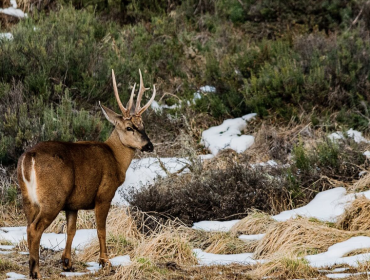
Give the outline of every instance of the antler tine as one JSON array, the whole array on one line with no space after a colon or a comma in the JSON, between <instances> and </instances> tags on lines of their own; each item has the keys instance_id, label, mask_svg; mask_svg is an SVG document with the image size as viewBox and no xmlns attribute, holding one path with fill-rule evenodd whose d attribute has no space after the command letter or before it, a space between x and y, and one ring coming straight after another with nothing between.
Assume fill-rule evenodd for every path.
<instances>
[{"instance_id":1,"label":"antler tine","mask_svg":"<svg viewBox=\"0 0 370 280\"><path fill-rule=\"evenodd\" d=\"M156 93L156 89L154 84L153 87L153 94L151 98L147 104L142 108L140 110L137 114L140 115L146 110L148 109L148 108L154 100Z\"/></svg>"},{"instance_id":2,"label":"antler tine","mask_svg":"<svg viewBox=\"0 0 370 280\"><path fill-rule=\"evenodd\" d=\"M144 85L141 71L139 68L140 82L140 86L138 95L136 103L135 113L137 113L141 110L140 105L143 94L148 88L145 88Z\"/></svg>"},{"instance_id":3,"label":"antler tine","mask_svg":"<svg viewBox=\"0 0 370 280\"><path fill-rule=\"evenodd\" d=\"M131 93L131 95L126 107L127 108L127 112L130 113L131 111L131 110L133 103L134 94L136 86L136 83L135 83Z\"/></svg>"},{"instance_id":4,"label":"antler tine","mask_svg":"<svg viewBox=\"0 0 370 280\"><path fill-rule=\"evenodd\" d=\"M115 77L114 71L112 68L112 74L113 86L116 99L120 109L123 115L125 116L127 115L127 111L125 107L123 105L120 99L118 91Z\"/></svg>"}]
</instances>

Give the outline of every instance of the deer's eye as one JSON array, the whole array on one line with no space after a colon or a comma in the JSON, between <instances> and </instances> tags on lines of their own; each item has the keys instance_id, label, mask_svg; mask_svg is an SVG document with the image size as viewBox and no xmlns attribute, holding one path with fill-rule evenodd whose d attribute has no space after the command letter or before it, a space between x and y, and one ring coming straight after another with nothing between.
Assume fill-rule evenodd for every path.
<instances>
[{"instance_id":1,"label":"deer's eye","mask_svg":"<svg viewBox=\"0 0 370 280\"><path fill-rule=\"evenodd\" d=\"M130 127L127 127L127 131L132 131L134 130Z\"/></svg>"}]
</instances>

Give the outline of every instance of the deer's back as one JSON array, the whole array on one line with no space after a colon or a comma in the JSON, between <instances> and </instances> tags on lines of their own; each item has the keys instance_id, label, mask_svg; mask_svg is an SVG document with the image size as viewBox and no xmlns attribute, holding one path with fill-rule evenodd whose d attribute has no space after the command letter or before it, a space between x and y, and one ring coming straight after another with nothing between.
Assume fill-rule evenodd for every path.
<instances>
[{"instance_id":1,"label":"deer's back","mask_svg":"<svg viewBox=\"0 0 370 280\"><path fill-rule=\"evenodd\" d=\"M20 158L18 162L18 177L24 199L45 207L51 207L56 204L67 210L90 209L94 208L96 199L105 199L110 201L114 194L116 189L122 182L119 181L119 176L115 159L112 151L107 144L96 142L82 142L72 143L51 141L39 143L24 153Z\"/></svg>"}]
</instances>

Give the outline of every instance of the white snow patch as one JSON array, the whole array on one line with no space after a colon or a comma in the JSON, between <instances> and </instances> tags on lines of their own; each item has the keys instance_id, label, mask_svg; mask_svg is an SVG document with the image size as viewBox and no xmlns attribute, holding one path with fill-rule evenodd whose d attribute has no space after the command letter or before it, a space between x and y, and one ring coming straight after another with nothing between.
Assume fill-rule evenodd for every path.
<instances>
[{"instance_id":1,"label":"white snow patch","mask_svg":"<svg viewBox=\"0 0 370 280\"><path fill-rule=\"evenodd\" d=\"M27 230L26 227L1 227L0 230L0 239L8 240L9 241L16 244L23 240L27 240L26 235Z\"/></svg>"},{"instance_id":2,"label":"white snow patch","mask_svg":"<svg viewBox=\"0 0 370 280\"><path fill-rule=\"evenodd\" d=\"M202 221L194 223L192 228L194 229L208 231L217 231L228 232L236 223L240 221L241 220L232 220L230 221Z\"/></svg>"},{"instance_id":3,"label":"white snow patch","mask_svg":"<svg viewBox=\"0 0 370 280\"><path fill-rule=\"evenodd\" d=\"M44 233L42 236L40 245L45 248L51 249L57 251L64 250L67 236L66 234ZM77 231L72 243L72 247L73 249L82 248L88 244L92 239L97 238L97 233L96 229L82 229Z\"/></svg>"},{"instance_id":4,"label":"white snow patch","mask_svg":"<svg viewBox=\"0 0 370 280\"><path fill-rule=\"evenodd\" d=\"M307 261L309 261L310 265L314 267L332 266L336 264L347 264L351 266L358 266L358 262L369 261L370 259L370 253L366 253L352 256L348 257L342 257L346 254L356 250L361 249L369 248L370 252L370 237L360 236L356 236L358 237L353 237L343 242L338 243L333 245L329 247L327 252L322 253L315 255L310 255L305 257Z\"/></svg>"},{"instance_id":5,"label":"white snow patch","mask_svg":"<svg viewBox=\"0 0 370 280\"><path fill-rule=\"evenodd\" d=\"M165 109L176 109L182 107L184 103L185 104L188 106L192 105L190 104L195 104L196 100L201 99L202 97L201 93L214 93L216 92L216 88L215 87L206 85L207 86L202 86L198 91L193 94L193 99L190 101L184 102L181 100L179 100L178 104L174 104L170 106L165 104L160 104L156 101L153 101L151 104L151 108L156 111L158 112L162 112L164 108Z\"/></svg>"},{"instance_id":6,"label":"white snow patch","mask_svg":"<svg viewBox=\"0 0 370 280\"><path fill-rule=\"evenodd\" d=\"M145 158L141 159L133 159L126 173L126 178L124 183L118 188L112 201L112 204L121 205L127 205L127 203L121 196L120 191L134 187L138 189L146 185L152 184L155 178L160 177L166 177L167 173L163 170L157 158ZM181 158L160 158L160 160L168 171L170 173L174 173L179 171L184 168L183 173L189 172L189 169L184 167L190 163L187 159Z\"/></svg>"},{"instance_id":7,"label":"white snow patch","mask_svg":"<svg viewBox=\"0 0 370 280\"><path fill-rule=\"evenodd\" d=\"M118 266L123 266L128 265L131 263L129 255L125 255L123 256L117 256L111 259L110 258L110 262L113 267ZM98 271L100 268L99 264L96 262L87 262L87 271L88 269L91 273L94 272Z\"/></svg>"},{"instance_id":8,"label":"white snow patch","mask_svg":"<svg viewBox=\"0 0 370 280\"><path fill-rule=\"evenodd\" d=\"M295 218L297 216L311 217L316 218L323 221L335 222L338 216L344 213L345 206L349 203L356 199L356 197L363 195L370 199L370 191L355 193L346 194L346 189L342 187L339 187L332 189L318 193L314 199L306 205L302 207L295 209L281 212L281 213L272 217L278 221L285 221L291 218Z\"/></svg>"},{"instance_id":9,"label":"white snow patch","mask_svg":"<svg viewBox=\"0 0 370 280\"><path fill-rule=\"evenodd\" d=\"M42 247L50 249L57 251L65 249L65 245L67 234L43 233L40 244ZM18 243L23 240L27 240L27 231L26 227L2 227L0 230L0 239L4 239L10 241L14 243ZM75 231L77 232L73 240L72 244L72 248L74 249L83 247L90 242L90 240L97 237L97 233L95 229L83 229Z\"/></svg>"},{"instance_id":10,"label":"white snow patch","mask_svg":"<svg viewBox=\"0 0 370 280\"><path fill-rule=\"evenodd\" d=\"M205 160L211 159L215 157L214 156L213 154L207 154L205 155L199 155L199 157L202 161Z\"/></svg>"},{"instance_id":11,"label":"white snow patch","mask_svg":"<svg viewBox=\"0 0 370 280\"><path fill-rule=\"evenodd\" d=\"M255 112L242 117L233 119L228 119L224 121L221 125L212 127L204 131L203 130L201 142L204 146L210 150L213 155L217 155L219 151L228 148L232 149L239 153L243 152L251 146L254 142L254 137L250 135L240 135L242 130L246 129L247 122L256 116Z\"/></svg>"},{"instance_id":12,"label":"white snow patch","mask_svg":"<svg viewBox=\"0 0 370 280\"><path fill-rule=\"evenodd\" d=\"M13 272L10 272L6 273L7 278L8 276L7 280L14 279L27 279L25 275L20 274Z\"/></svg>"},{"instance_id":13,"label":"white snow patch","mask_svg":"<svg viewBox=\"0 0 370 280\"><path fill-rule=\"evenodd\" d=\"M355 142L359 143L363 142L368 143L370 143L370 141L363 137L361 132L360 132L351 128L346 133L348 137L353 138ZM344 136L342 132L336 131L338 132L333 133L327 136L332 140L332 141L342 139L344 139Z\"/></svg>"},{"instance_id":14,"label":"white snow patch","mask_svg":"<svg viewBox=\"0 0 370 280\"><path fill-rule=\"evenodd\" d=\"M87 270L89 270L91 272L95 272L99 270L100 268L99 264L96 262L88 262L86 263L88 267L87 266Z\"/></svg>"},{"instance_id":15,"label":"white snow patch","mask_svg":"<svg viewBox=\"0 0 370 280\"><path fill-rule=\"evenodd\" d=\"M200 87L200 91L202 92L209 93L214 93L216 92L216 88L212 86L207 85L205 86Z\"/></svg>"},{"instance_id":16,"label":"white snow patch","mask_svg":"<svg viewBox=\"0 0 370 280\"><path fill-rule=\"evenodd\" d=\"M110 260L111 265L114 266L122 266L129 265L131 263L130 258L130 256L129 255L126 255L122 256L117 256L111 259Z\"/></svg>"},{"instance_id":17,"label":"white snow patch","mask_svg":"<svg viewBox=\"0 0 370 280\"><path fill-rule=\"evenodd\" d=\"M154 100L151 104L151 108L156 111L158 112L162 112L164 108L165 109L174 109L179 108L181 104L181 99L179 103L180 104L174 104L170 106L165 104L161 104L161 105L156 101Z\"/></svg>"},{"instance_id":18,"label":"white snow patch","mask_svg":"<svg viewBox=\"0 0 370 280\"><path fill-rule=\"evenodd\" d=\"M13 35L12 34L8 32L9 33L0 33L0 40L3 39L11 40L13 39Z\"/></svg>"},{"instance_id":19,"label":"white snow patch","mask_svg":"<svg viewBox=\"0 0 370 280\"><path fill-rule=\"evenodd\" d=\"M11 250L16 246L11 245L0 245L0 250Z\"/></svg>"},{"instance_id":20,"label":"white snow patch","mask_svg":"<svg viewBox=\"0 0 370 280\"><path fill-rule=\"evenodd\" d=\"M260 260L257 261L252 258L253 254L253 253L232 254L230 255L214 254L205 252L200 249L192 249L195 254L198 260L199 265L209 266L210 265L228 265L233 263L244 264L254 264L263 262L264 261Z\"/></svg>"},{"instance_id":21,"label":"white snow patch","mask_svg":"<svg viewBox=\"0 0 370 280\"><path fill-rule=\"evenodd\" d=\"M370 151L366 151L362 154L364 155L368 158L370 158Z\"/></svg>"},{"instance_id":22,"label":"white snow patch","mask_svg":"<svg viewBox=\"0 0 370 280\"><path fill-rule=\"evenodd\" d=\"M15 252L13 251L1 251L0 249L0 255L7 255Z\"/></svg>"},{"instance_id":23,"label":"white snow patch","mask_svg":"<svg viewBox=\"0 0 370 280\"><path fill-rule=\"evenodd\" d=\"M260 240L266 235L264 234L256 234L252 235L240 235L238 238L244 241L259 240Z\"/></svg>"},{"instance_id":24,"label":"white snow patch","mask_svg":"<svg viewBox=\"0 0 370 280\"><path fill-rule=\"evenodd\" d=\"M21 18L27 17L27 14L22 11L22 10L17 8L17 5L16 0L10 0L12 7L4 8L6 9L0 8L0 13L2 13L16 17Z\"/></svg>"},{"instance_id":25,"label":"white snow patch","mask_svg":"<svg viewBox=\"0 0 370 280\"><path fill-rule=\"evenodd\" d=\"M82 276L88 274L88 272L61 272L60 275L62 275L66 277L77 277Z\"/></svg>"},{"instance_id":26,"label":"white snow patch","mask_svg":"<svg viewBox=\"0 0 370 280\"><path fill-rule=\"evenodd\" d=\"M351 277L360 275L364 274L368 274L369 275L370 273L368 272L361 272L357 273L343 273L331 274L327 274L326 277L333 279L343 279Z\"/></svg>"}]
</instances>

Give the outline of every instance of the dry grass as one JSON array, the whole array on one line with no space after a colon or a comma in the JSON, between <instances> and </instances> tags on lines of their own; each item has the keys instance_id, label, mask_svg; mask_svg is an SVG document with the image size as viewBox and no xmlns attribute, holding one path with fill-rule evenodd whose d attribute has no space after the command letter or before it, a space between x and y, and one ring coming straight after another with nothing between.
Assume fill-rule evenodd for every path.
<instances>
[{"instance_id":1,"label":"dry grass","mask_svg":"<svg viewBox=\"0 0 370 280\"><path fill-rule=\"evenodd\" d=\"M304 259L290 254L283 253L275 256L274 258L267 262L258 266L253 272L252 275L258 278L268 277L275 279L294 279L299 278L308 279L319 276L319 274L316 269L310 267L308 262Z\"/></svg>"},{"instance_id":2,"label":"dry grass","mask_svg":"<svg viewBox=\"0 0 370 280\"><path fill-rule=\"evenodd\" d=\"M363 231L370 230L370 200L364 196L360 196L351 203L345 210L344 214L339 217L336 224L337 228L344 229L342 230L356 231L360 230Z\"/></svg>"},{"instance_id":3,"label":"dry grass","mask_svg":"<svg viewBox=\"0 0 370 280\"><path fill-rule=\"evenodd\" d=\"M261 234L266 232L266 231L271 225L276 223L275 219L270 218L272 217L266 213L262 212L258 210L253 210L248 213L248 216L243 219L236 224L231 228L230 232L235 235L248 234Z\"/></svg>"},{"instance_id":4,"label":"dry grass","mask_svg":"<svg viewBox=\"0 0 370 280\"><path fill-rule=\"evenodd\" d=\"M235 235L229 232L209 232L197 230L192 230L191 233L189 229L190 235L189 234L190 242L194 248L199 248L203 250L208 253L221 254L236 254L248 252L253 252L256 246L256 242L245 242L240 239Z\"/></svg>"},{"instance_id":5,"label":"dry grass","mask_svg":"<svg viewBox=\"0 0 370 280\"><path fill-rule=\"evenodd\" d=\"M25 216L22 209L20 209L18 205L14 204L9 204L1 205L0 203L0 227L13 226L23 226L27 224Z\"/></svg>"},{"instance_id":6,"label":"dry grass","mask_svg":"<svg viewBox=\"0 0 370 280\"><path fill-rule=\"evenodd\" d=\"M121 267L117 270L115 277L117 279L160 279L167 278L166 274L170 273L169 269L179 269L180 266L196 265L197 260L192 251L192 247L189 241L189 230L185 227L181 227L163 226L162 228L155 232L142 238L140 241L131 253L132 261L130 265Z\"/></svg>"},{"instance_id":7,"label":"dry grass","mask_svg":"<svg viewBox=\"0 0 370 280\"><path fill-rule=\"evenodd\" d=\"M366 175L362 177L356 182L351 186L348 189L349 191L354 192L359 192L369 190L370 186L370 173L367 173Z\"/></svg>"},{"instance_id":8,"label":"dry grass","mask_svg":"<svg viewBox=\"0 0 370 280\"><path fill-rule=\"evenodd\" d=\"M139 231L137 227L136 223L131 213L128 208L123 207L121 208L117 207L111 209L108 215L107 222L107 246L108 250L111 255L126 254L130 254L136 245L144 237ZM85 261L96 261L99 255L100 249L99 242L95 238L89 246L85 248L83 252L78 256L80 260Z\"/></svg>"},{"instance_id":9,"label":"dry grass","mask_svg":"<svg viewBox=\"0 0 370 280\"><path fill-rule=\"evenodd\" d=\"M96 228L95 219L95 215L93 210L81 210L78 212L77 225L77 229L89 229ZM45 233L67 233L67 227L65 213L64 211L60 212L56 218L51 224L45 231Z\"/></svg>"},{"instance_id":10,"label":"dry grass","mask_svg":"<svg viewBox=\"0 0 370 280\"><path fill-rule=\"evenodd\" d=\"M334 244L348 239L351 237L361 235L369 236L370 232L359 231L353 232L345 231L330 227L326 224L304 218L299 218L297 219L293 219L283 222L276 223L275 225L270 227L263 238L258 245L255 251L255 257L259 259L273 258L277 254L282 254L284 253L299 256L310 254L316 254L325 251Z\"/></svg>"}]
</instances>

